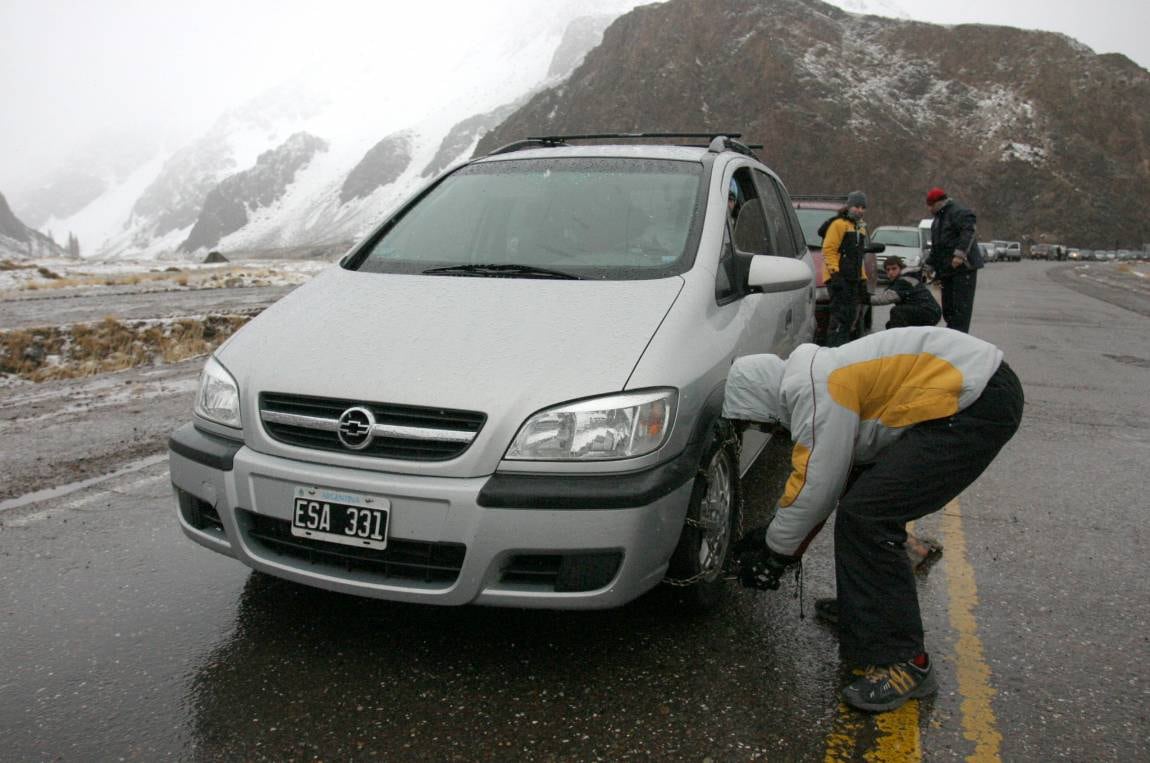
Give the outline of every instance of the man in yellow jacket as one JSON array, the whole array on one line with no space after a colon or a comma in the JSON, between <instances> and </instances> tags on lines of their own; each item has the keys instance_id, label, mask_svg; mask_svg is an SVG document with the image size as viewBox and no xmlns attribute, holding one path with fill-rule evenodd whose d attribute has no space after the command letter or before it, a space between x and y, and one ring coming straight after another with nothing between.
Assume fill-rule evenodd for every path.
<instances>
[{"instance_id":1,"label":"man in yellow jacket","mask_svg":"<svg viewBox=\"0 0 1150 763\"><path fill-rule=\"evenodd\" d=\"M863 218L867 202L865 194L859 190L848 195L844 206L837 215L825 222L818 232L823 238L824 277L830 300L827 346L836 347L850 341L853 326L859 318L859 306L865 301L866 279L864 268L864 259L867 246L867 229Z\"/></svg>"},{"instance_id":2,"label":"man in yellow jacket","mask_svg":"<svg viewBox=\"0 0 1150 763\"><path fill-rule=\"evenodd\" d=\"M908 699L933 694L938 686L926 651L914 577L904 551L906 523L941 509L981 474L1020 425L1023 403L1022 386L996 346L958 331L933 327L888 329L833 349L804 343L785 361L774 355L754 355L737 358L727 379L723 417L789 431L794 443L791 474L770 526L750 531L735 548L742 583L755 588L777 589L782 573L797 561L835 508L835 557L839 636L844 658L869 670L842 692L845 702L872 713L895 709ZM859 475L848 484L852 469Z\"/></svg>"}]
</instances>

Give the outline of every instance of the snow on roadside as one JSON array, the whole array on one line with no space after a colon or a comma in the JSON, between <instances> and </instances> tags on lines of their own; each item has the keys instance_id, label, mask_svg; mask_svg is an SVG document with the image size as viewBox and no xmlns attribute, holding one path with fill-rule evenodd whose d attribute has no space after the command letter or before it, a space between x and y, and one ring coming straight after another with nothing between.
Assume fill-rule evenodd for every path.
<instances>
[{"instance_id":1,"label":"snow on roadside","mask_svg":"<svg viewBox=\"0 0 1150 763\"><path fill-rule=\"evenodd\" d=\"M159 263L153 260L114 260L97 262L60 259L42 259L8 263L0 260L0 299L11 295L5 293L63 289L104 289L108 287L128 285L150 290L208 288L246 286L286 286L302 284L333 263L323 260L249 260L210 264L182 261Z\"/></svg>"}]
</instances>

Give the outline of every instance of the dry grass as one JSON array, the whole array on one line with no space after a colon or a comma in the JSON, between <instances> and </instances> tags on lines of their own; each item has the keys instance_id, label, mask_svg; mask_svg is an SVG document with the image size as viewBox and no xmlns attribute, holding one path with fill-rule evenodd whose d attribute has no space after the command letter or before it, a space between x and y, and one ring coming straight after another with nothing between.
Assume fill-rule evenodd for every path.
<instances>
[{"instance_id":1,"label":"dry grass","mask_svg":"<svg viewBox=\"0 0 1150 763\"><path fill-rule=\"evenodd\" d=\"M0 374L12 374L31 381L82 377L145 365L174 362L209 353L250 319L252 315L209 315L211 316L161 321L157 320L124 322L112 317L93 323L0 331Z\"/></svg>"}]
</instances>

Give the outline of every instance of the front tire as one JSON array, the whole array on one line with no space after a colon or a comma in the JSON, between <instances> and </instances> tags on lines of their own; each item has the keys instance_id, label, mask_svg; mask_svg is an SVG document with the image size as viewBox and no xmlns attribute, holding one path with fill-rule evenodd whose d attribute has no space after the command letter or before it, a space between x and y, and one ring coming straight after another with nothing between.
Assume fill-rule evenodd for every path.
<instances>
[{"instance_id":1,"label":"front tire","mask_svg":"<svg viewBox=\"0 0 1150 763\"><path fill-rule=\"evenodd\" d=\"M741 487L738 473L739 453L739 436L727 421L720 421L713 428L702 458L678 544L671 558L666 581L673 586L673 596L677 604L687 611L702 613L712 609L720 603L726 588L725 571L739 525L742 505Z\"/></svg>"}]
</instances>

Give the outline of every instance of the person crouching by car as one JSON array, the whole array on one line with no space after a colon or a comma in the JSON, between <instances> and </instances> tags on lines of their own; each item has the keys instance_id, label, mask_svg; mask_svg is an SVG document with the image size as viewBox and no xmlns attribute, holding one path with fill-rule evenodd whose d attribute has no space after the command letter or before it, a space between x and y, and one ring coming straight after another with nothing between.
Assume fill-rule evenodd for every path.
<instances>
[{"instance_id":1,"label":"person crouching by car","mask_svg":"<svg viewBox=\"0 0 1150 763\"><path fill-rule=\"evenodd\" d=\"M922 281L918 273L904 271L904 261L898 256L886 257L883 268L889 283L885 289L870 296L870 304L875 306L892 305L886 329L910 326L935 326L942 316L942 309L931 292Z\"/></svg>"},{"instance_id":2,"label":"person crouching by car","mask_svg":"<svg viewBox=\"0 0 1150 763\"><path fill-rule=\"evenodd\" d=\"M849 193L844 206L835 216L823 223L817 233L823 238L824 272L826 287L830 298L827 346L837 347L850 341L853 327L859 318L859 305L866 302L866 276L864 270L864 258L867 247L867 229L863 218L867 203L866 195L861 190Z\"/></svg>"},{"instance_id":3,"label":"person crouching by car","mask_svg":"<svg viewBox=\"0 0 1150 763\"><path fill-rule=\"evenodd\" d=\"M754 589L777 590L787 569L797 564L823 523L835 512L834 549L839 640L842 653L849 665L869 668L842 691L846 703L869 712L891 711L910 699L937 692L937 682L927 653L915 582L904 548L907 523L938 511L975 481L1019 428L1024 406L1023 388L997 347L969 335L938 327L906 327L876 333L834 349L803 343L785 360L767 353L736 358L726 382L723 415L738 427L754 425L768 432L788 432L793 441L792 472L770 524L749 530L733 549L740 582ZM867 467L851 482L852 467Z\"/></svg>"}]
</instances>

